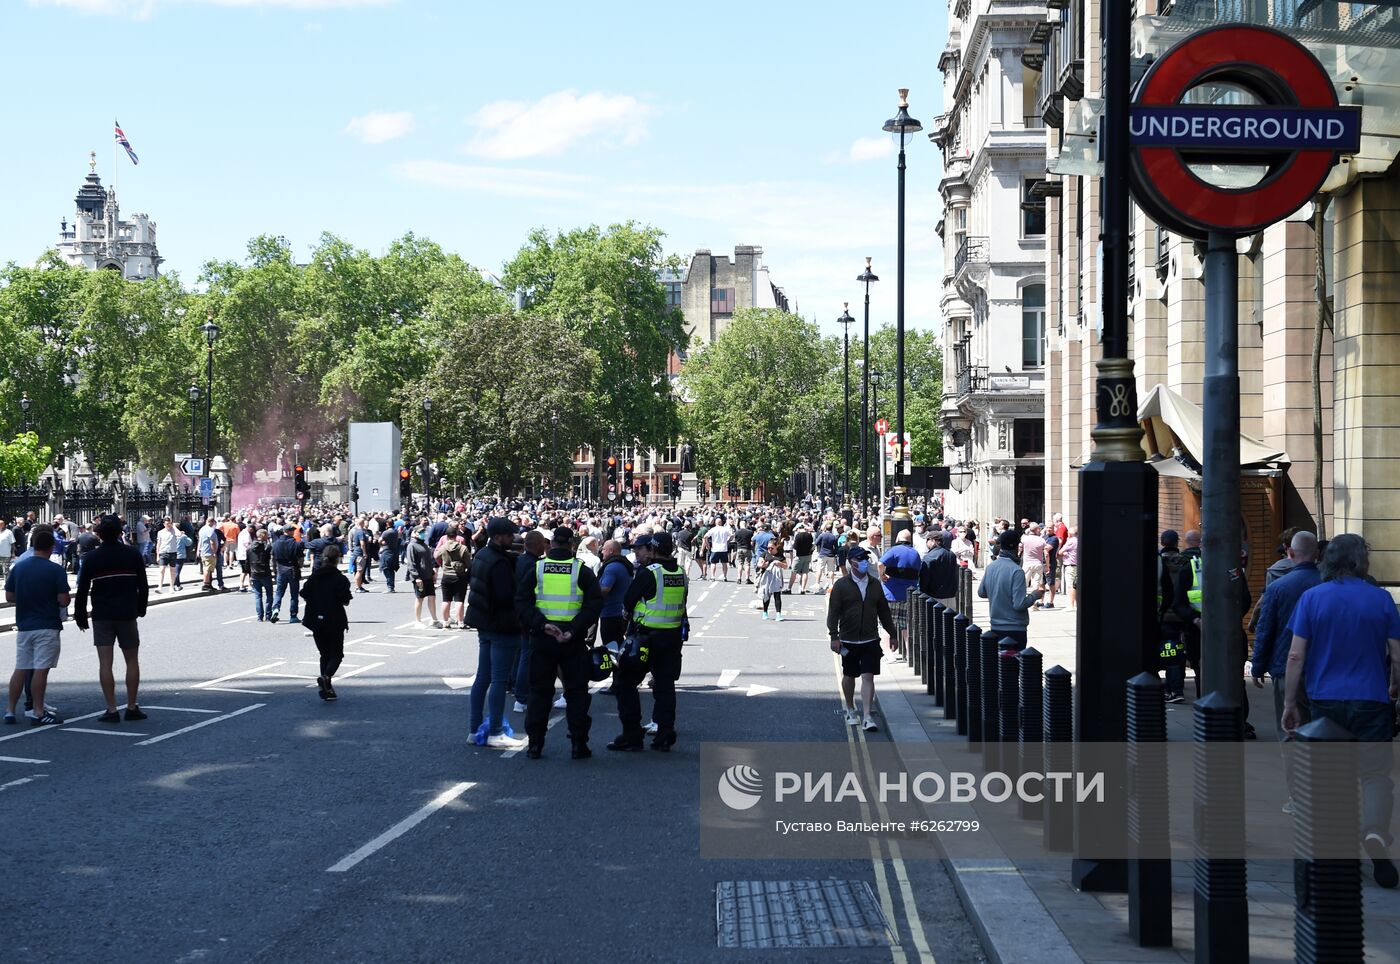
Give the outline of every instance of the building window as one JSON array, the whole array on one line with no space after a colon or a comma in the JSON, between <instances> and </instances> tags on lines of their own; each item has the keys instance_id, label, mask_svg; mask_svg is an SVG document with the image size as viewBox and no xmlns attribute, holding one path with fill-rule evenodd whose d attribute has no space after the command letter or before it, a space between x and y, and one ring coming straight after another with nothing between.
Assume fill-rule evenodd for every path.
<instances>
[{"instance_id":1,"label":"building window","mask_svg":"<svg viewBox=\"0 0 1400 964\"><path fill-rule=\"evenodd\" d=\"M676 444L671 443L666 446L665 451L664 463L669 465L678 463L678 448Z\"/></svg>"},{"instance_id":2,"label":"building window","mask_svg":"<svg viewBox=\"0 0 1400 964\"><path fill-rule=\"evenodd\" d=\"M711 309L712 314L732 314L734 310L735 298L735 288L712 288Z\"/></svg>"},{"instance_id":3,"label":"building window","mask_svg":"<svg viewBox=\"0 0 1400 964\"><path fill-rule=\"evenodd\" d=\"M681 300L682 284L673 282L666 285L667 289L668 306L674 308L679 308L681 305Z\"/></svg>"},{"instance_id":4,"label":"building window","mask_svg":"<svg viewBox=\"0 0 1400 964\"><path fill-rule=\"evenodd\" d=\"M1044 364L1044 349L1046 313L1045 288L1043 284L1026 285L1022 290L1023 335L1022 367L1026 369L1041 368Z\"/></svg>"},{"instance_id":5,"label":"building window","mask_svg":"<svg viewBox=\"0 0 1400 964\"><path fill-rule=\"evenodd\" d=\"M1023 219L1023 237L1045 236L1046 231L1046 210L1044 197L1035 193L1036 186L1042 183L1043 179L1028 179L1023 182L1023 199L1022 203Z\"/></svg>"},{"instance_id":6,"label":"building window","mask_svg":"<svg viewBox=\"0 0 1400 964\"><path fill-rule=\"evenodd\" d=\"M1015 419L1013 429L1013 457L1018 458L1040 458L1044 456L1045 444L1045 428L1044 421L1039 419Z\"/></svg>"}]
</instances>

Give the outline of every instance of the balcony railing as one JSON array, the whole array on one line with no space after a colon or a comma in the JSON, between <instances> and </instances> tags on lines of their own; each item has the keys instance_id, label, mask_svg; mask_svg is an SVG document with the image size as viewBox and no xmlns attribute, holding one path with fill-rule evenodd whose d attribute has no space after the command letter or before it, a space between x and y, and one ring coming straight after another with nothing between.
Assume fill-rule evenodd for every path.
<instances>
[{"instance_id":1,"label":"balcony railing","mask_svg":"<svg viewBox=\"0 0 1400 964\"><path fill-rule=\"evenodd\" d=\"M1039 114L1029 114L1024 116L1023 120L1023 124L1026 129L1041 129L1045 127L1045 122L1043 117Z\"/></svg>"},{"instance_id":2,"label":"balcony railing","mask_svg":"<svg viewBox=\"0 0 1400 964\"><path fill-rule=\"evenodd\" d=\"M962 396L983 390L987 375L987 366L965 366L957 372L957 395Z\"/></svg>"},{"instance_id":3,"label":"balcony railing","mask_svg":"<svg viewBox=\"0 0 1400 964\"><path fill-rule=\"evenodd\" d=\"M955 255L954 268L955 275L969 265L986 264L989 260L989 239L985 237L964 237L959 245Z\"/></svg>"}]
</instances>

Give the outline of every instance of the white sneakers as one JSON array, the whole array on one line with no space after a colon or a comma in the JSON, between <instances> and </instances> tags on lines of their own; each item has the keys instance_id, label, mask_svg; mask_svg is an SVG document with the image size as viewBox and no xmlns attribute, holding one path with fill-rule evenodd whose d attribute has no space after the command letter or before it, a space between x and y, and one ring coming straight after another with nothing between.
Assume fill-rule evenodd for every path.
<instances>
[{"instance_id":1,"label":"white sneakers","mask_svg":"<svg viewBox=\"0 0 1400 964\"><path fill-rule=\"evenodd\" d=\"M871 717L867 716L863 719L862 729L867 732L878 732L879 727Z\"/></svg>"},{"instance_id":2,"label":"white sneakers","mask_svg":"<svg viewBox=\"0 0 1400 964\"><path fill-rule=\"evenodd\" d=\"M516 738L508 736L503 732L498 734L488 737L486 744L489 748L504 749L518 749L526 746L527 740Z\"/></svg>"},{"instance_id":3,"label":"white sneakers","mask_svg":"<svg viewBox=\"0 0 1400 964\"><path fill-rule=\"evenodd\" d=\"M522 713L526 711L526 705L518 700L514 702L513 711L517 713Z\"/></svg>"},{"instance_id":4,"label":"white sneakers","mask_svg":"<svg viewBox=\"0 0 1400 964\"><path fill-rule=\"evenodd\" d=\"M421 620L416 624L416 628L424 630L433 629L439 629L443 628L443 624L439 621L435 619L431 621Z\"/></svg>"},{"instance_id":5,"label":"white sneakers","mask_svg":"<svg viewBox=\"0 0 1400 964\"><path fill-rule=\"evenodd\" d=\"M849 726L860 726L865 732L878 732L879 728L878 725L871 716L865 715L863 718L855 709L849 708L845 710L845 723Z\"/></svg>"},{"instance_id":6,"label":"white sneakers","mask_svg":"<svg viewBox=\"0 0 1400 964\"><path fill-rule=\"evenodd\" d=\"M562 709L567 707L567 702L565 697L561 695L554 702L552 707Z\"/></svg>"},{"instance_id":7,"label":"white sneakers","mask_svg":"<svg viewBox=\"0 0 1400 964\"><path fill-rule=\"evenodd\" d=\"M649 735L655 735L658 731L658 725L654 722L648 722L644 728L645 733Z\"/></svg>"},{"instance_id":8,"label":"white sneakers","mask_svg":"<svg viewBox=\"0 0 1400 964\"><path fill-rule=\"evenodd\" d=\"M847 709L845 712L845 721L847 726L858 726L861 721L860 717L854 709Z\"/></svg>"}]
</instances>

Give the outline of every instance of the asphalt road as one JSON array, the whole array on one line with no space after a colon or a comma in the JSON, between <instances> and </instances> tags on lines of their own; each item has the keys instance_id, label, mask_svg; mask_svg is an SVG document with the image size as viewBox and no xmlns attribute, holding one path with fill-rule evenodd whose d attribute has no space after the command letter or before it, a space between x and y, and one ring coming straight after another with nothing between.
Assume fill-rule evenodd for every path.
<instances>
[{"instance_id":1,"label":"asphalt road","mask_svg":"<svg viewBox=\"0 0 1400 964\"><path fill-rule=\"evenodd\" d=\"M251 596L234 593L155 606L142 624L145 722L104 725L91 636L66 627L62 662L52 675L49 698L70 721L61 728L0 727L0 814L9 884L0 895L7 961L286 961L627 960L979 961L979 944L940 863L890 860L715 861L701 858L699 843L699 747L701 740L847 741L822 625L823 596L789 597L790 620L761 622L749 588L696 582L678 713L679 742L672 753L610 754L603 747L618 731L612 698L594 697L593 760L571 762L562 726L551 729L543 761L468 745L466 680L476 669L474 633L410 629L411 595L376 592L355 597L339 702L323 703L314 690L316 651L301 627L253 622ZM893 947L747 951L717 948L716 885L723 880L865 880L877 896L898 941Z\"/></svg>"}]
</instances>

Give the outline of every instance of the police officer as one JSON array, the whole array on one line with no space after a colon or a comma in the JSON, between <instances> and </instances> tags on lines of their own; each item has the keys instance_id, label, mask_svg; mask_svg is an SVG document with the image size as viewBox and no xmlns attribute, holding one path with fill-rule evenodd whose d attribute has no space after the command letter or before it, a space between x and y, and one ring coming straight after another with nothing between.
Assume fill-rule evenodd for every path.
<instances>
[{"instance_id":1,"label":"police officer","mask_svg":"<svg viewBox=\"0 0 1400 964\"><path fill-rule=\"evenodd\" d=\"M1187 644L1187 659L1196 671L1197 695L1200 695L1200 667L1203 584L1203 569L1201 553L1201 532L1193 530L1186 533L1184 539L1187 548L1180 554L1184 564L1175 574L1175 610L1182 623L1182 632ZM1252 604L1252 597L1244 577L1245 561L1242 557L1238 570L1231 570L1231 582L1239 596L1240 613L1248 612ZM1245 711L1244 738L1249 741L1257 738L1254 729L1247 719L1249 710L1248 695L1242 673L1236 697ZM1242 645L1241 654L1247 650L1247 645Z\"/></svg>"},{"instance_id":2,"label":"police officer","mask_svg":"<svg viewBox=\"0 0 1400 964\"><path fill-rule=\"evenodd\" d=\"M652 534L645 549L645 566L639 569L624 599L624 607L628 612L648 657L644 665L628 659L620 660L615 674L615 685L623 733L607 747L611 750L629 751L643 749L643 734L638 687L649 670L652 676L654 704L652 718L658 729L651 745L654 750L669 751L677 738L675 727L676 706L675 685L681 671L683 638L688 634L687 598L689 578L674 558L674 540L669 532Z\"/></svg>"},{"instance_id":3,"label":"police officer","mask_svg":"<svg viewBox=\"0 0 1400 964\"><path fill-rule=\"evenodd\" d=\"M541 755L552 702L556 675L562 680L573 760L591 757L588 741L591 719L588 712L591 698L588 688L590 664L586 638L588 629L598 620L604 602L595 573L573 554L573 531L566 527L555 528L548 553L522 575L517 586L516 607L522 626L530 635L529 697L526 710L527 758L538 759Z\"/></svg>"}]
</instances>

